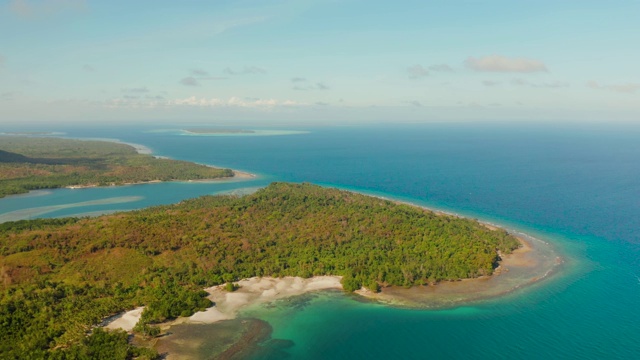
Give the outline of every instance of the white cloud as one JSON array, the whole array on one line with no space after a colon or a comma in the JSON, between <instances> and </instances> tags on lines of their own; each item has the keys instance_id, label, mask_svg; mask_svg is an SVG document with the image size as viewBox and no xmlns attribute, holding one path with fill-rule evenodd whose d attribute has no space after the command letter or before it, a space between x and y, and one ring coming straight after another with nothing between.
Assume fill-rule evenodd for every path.
<instances>
[{"instance_id":1,"label":"white cloud","mask_svg":"<svg viewBox=\"0 0 640 360\"><path fill-rule=\"evenodd\" d=\"M634 93L640 89L640 83L626 83L622 84L602 85L597 82L593 81L589 81L586 86L594 89L607 90L620 93Z\"/></svg>"},{"instance_id":2,"label":"white cloud","mask_svg":"<svg viewBox=\"0 0 640 360\"><path fill-rule=\"evenodd\" d=\"M250 108L269 109L279 107L287 107L302 106L307 104L297 102L290 100L261 99L233 97L228 99L212 98L199 98L192 96L187 98L171 100L167 102L167 105L182 106L207 107Z\"/></svg>"},{"instance_id":3,"label":"white cloud","mask_svg":"<svg viewBox=\"0 0 640 360\"><path fill-rule=\"evenodd\" d=\"M131 93L148 93L149 91L149 89L145 86L146 87L128 88L124 88L123 87L122 92Z\"/></svg>"},{"instance_id":4,"label":"white cloud","mask_svg":"<svg viewBox=\"0 0 640 360\"><path fill-rule=\"evenodd\" d=\"M409 78L412 79L419 79L425 77L429 75L429 71L421 65L417 64L406 69Z\"/></svg>"},{"instance_id":5,"label":"white cloud","mask_svg":"<svg viewBox=\"0 0 640 360\"><path fill-rule=\"evenodd\" d=\"M197 69L191 69L190 72L192 76L200 76L200 77L204 76L208 76L209 74L206 70L199 68L195 68Z\"/></svg>"},{"instance_id":6,"label":"white cloud","mask_svg":"<svg viewBox=\"0 0 640 360\"><path fill-rule=\"evenodd\" d=\"M266 73L266 70L262 68L254 66L245 66L245 67L239 70L235 70L233 69L228 67L223 70L225 74L232 75L236 75L257 74L262 74Z\"/></svg>"},{"instance_id":7,"label":"white cloud","mask_svg":"<svg viewBox=\"0 0 640 360\"><path fill-rule=\"evenodd\" d=\"M209 76L209 74L206 70L199 68L194 68L189 71L190 75L180 80L180 84L187 86L199 86L202 84L201 81L216 80L224 80L228 77L221 77Z\"/></svg>"},{"instance_id":8,"label":"white cloud","mask_svg":"<svg viewBox=\"0 0 640 360\"><path fill-rule=\"evenodd\" d=\"M86 0L42 0L38 1L26 0L11 0L8 7L11 12L23 18L30 18L50 16L68 10L82 11L86 9L87 5Z\"/></svg>"},{"instance_id":9,"label":"white cloud","mask_svg":"<svg viewBox=\"0 0 640 360\"><path fill-rule=\"evenodd\" d=\"M180 79L180 84L187 86L198 86L200 85L199 81L195 78L191 76L187 77L186 77L181 80Z\"/></svg>"},{"instance_id":10,"label":"white cloud","mask_svg":"<svg viewBox=\"0 0 640 360\"><path fill-rule=\"evenodd\" d=\"M569 83L565 82L558 81L538 83L528 81L528 80L520 78L514 78L511 82L512 85L517 86L526 86L536 88L555 88L553 89L560 88L569 87Z\"/></svg>"},{"instance_id":11,"label":"white cloud","mask_svg":"<svg viewBox=\"0 0 640 360\"><path fill-rule=\"evenodd\" d=\"M304 91L309 90L329 90L330 88L329 86L322 82L313 83L305 78L295 77L290 79L294 86L293 86L292 90L296 90Z\"/></svg>"},{"instance_id":12,"label":"white cloud","mask_svg":"<svg viewBox=\"0 0 640 360\"><path fill-rule=\"evenodd\" d=\"M498 55L492 55L478 58L472 57L467 58L464 63L467 67L476 71L489 72L517 72L521 73L544 72L548 71L546 65L541 61L532 59L520 58L510 58Z\"/></svg>"}]
</instances>

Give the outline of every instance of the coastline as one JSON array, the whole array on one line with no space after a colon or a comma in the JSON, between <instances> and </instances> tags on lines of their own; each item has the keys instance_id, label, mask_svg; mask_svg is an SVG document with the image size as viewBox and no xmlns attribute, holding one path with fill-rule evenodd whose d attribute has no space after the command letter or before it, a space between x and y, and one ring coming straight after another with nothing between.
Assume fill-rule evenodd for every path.
<instances>
[{"instance_id":1,"label":"coastline","mask_svg":"<svg viewBox=\"0 0 640 360\"><path fill-rule=\"evenodd\" d=\"M515 250L510 254L501 254L499 264L492 275L453 281L443 281L433 285L414 286L410 288L396 287L385 287L378 293L374 293L364 288L354 292L366 299L389 306L422 309L435 309L450 308L466 304L490 299L506 295L523 288L527 287L547 278L556 272L558 268L564 261L553 250L548 243L535 239L518 237L522 247Z\"/></svg>"},{"instance_id":2,"label":"coastline","mask_svg":"<svg viewBox=\"0 0 640 360\"><path fill-rule=\"evenodd\" d=\"M252 353L263 341L269 341L270 325L254 315L277 302L315 292L343 290L340 276L319 276L311 278L287 277L280 278L266 277L254 277L238 281L239 289L233 292L224 291L224 284L205 289L214 305L204 311L196 313L189 317L180 318L159 325L164 335L146 344L167 355L166 359L184 359L199 356L194 354L216 355L224 359L226 355ZM559 263L554 262L549 269L549 262L542 261L545 256L539 256L544 242L535 243L530 239L518 238L522 245L511 254L503 256L493 275L456 281L445 281L435 285L417 286L408 289L396 286L382 288L381 293L374 293L363 287L353 293L336 296L349 296L354 300L362 302L372 302L385 306L412 309L444 309L493 298L504 295L537 282L547 277ZM228 336L229 328L237 332L235 340L231 341L219 334ZM247 326L257 326L256 321L264 325L251 331L247 330ZM209 339L220 339L213 342Z\"/></svg>"},{"instance_id":3,"label":"coastline","mask_svg":"<svg viewBox=\"0 0 640 360\"><path fill-rule=\"evenodd\" d=\"M507 231L515 236L520 243L519 247L509 254L497 253L500 259L492 275L449 281L442 281L435 284L416 286L409 288L394 286L382 287L380 292L375 293L364 287L354 292L356 299L362 301L374 301L385 305L409 308L434 309L452 307L467 303L502 296L542 280L552 275L564 261L555 251L549 243L520 232L491 223L476 220L480 224L492 231ZM172 326L184 324L211 324L222 321L236 319L243 310L254 306L258 306L282 299L303 295L310 292L328 290L342 290L341 276L326 275L308 278L294 277L275 278L271 277L253 277L238 281L239 289L233 292L224 291L224 284L204 289L210 295L206 296L215 304L204 311L198 312L189 317L180 318L159 325L166 331ZM463 216L418 205L413 203L375 196L382 199L418 208L438 214L465 218ZM243 178L256 176L254 174L233 171Z\"/></svg>"},{"instance_id":4,"label":"coastline","mask_svg":"<svg viewBox=\"0 0 640 360\"><path fill-rule=\"evenodd\" d=\"M274 302L320 291L343 290L340 276L318 276L310 278L288 277L279 278L267 277L254 277L238 281L239 289L233 292L224 291L224 284L204 289L214 305L189 317L182 317L158 325L164 335L145 345L164 350L167 359L183 358L184 351L196 351L215 346L217 354L222 354L249 351L262 341L268 340L268 336L263 333L264 328L259 326L250 331L246 327L254 321L262 321L251 316L256 309L269 308ZM374 302L385 306L416 309L445 309L503 296L547 278L556 271L563 261L548 243L517 231L486 222L477 221L491 231L508 231L518 239L521 245L510 254L498 254L500 260L492 275L454 281L443 281L436 284L405 288L397 286L383 287L379 293L374 293L363 287L351 294L337 296L349 296L359 302ZM209 331L215 333L234 327L239 334L234 341L221 343L200 338L199 332ZM407 202L385 199L439 214L463 217L457 214L452 214ZM132 329L131 320L138 308L120 315L130 320L125 324ZM253 175L241 172L241 176ZM191 344L186 350L184 344Z\"/></svg>"},{"instance_id":5,"label":"coastline","mask_svg":"<svg viewBox=\"0 0 640 360\"><path fill-rule=\"evenodd\" d=\"M211 182L218 182L239 179L254 179L258 177L256 174L251 173L234 169L229 169L233 172L233 176L207 179L179 180L170 180L170 182L200 182L204 183ZM143 145L134 143L125 142L118 139L100 138L78 138L82 140L93 141L103 141L127 145L133 147L138 154L153 155L153 151L149 148ZM159 180L149 180L151 181L129 182L131 183L115 184L113 183L109 185L103 186L97 184L73 185L63 187L69 189L79 189L101 187L121 186L138 185L161 183L165 181ZM205 164L198 164L217 169L223 169L213 165ZM162 156L154 156L155 158L162 159L171 159L170 157Z\"/></svg>"},{"instance_id":6,"label":"coastline","mask_svg":"<svg viewBox=\"0 0 640 360\"><path fill-rule=\"evenodd\" d=\"M270 277L254 277L238 281L239 289L233 292L224 291L224 284L204 289L209 294L208 299L212 301L215 305L202 312L196 313L190 317L177 320L170 325L181 323L197 323L208 324L224 320L234 319L244 309L251 306L259 305L291 297L305 294L309 292L333 289L342 290L341 276L316 276L311 278L291 277L276 278Z\"/></svg>"},{"instance_id":7,"label":"coastline","mask_svg":"<svg viewBox=\"0 0 640 360\"><path fill-rule=\"evenodd\" d=\"M414 286L410 288L395 286L383 287L379 293L375 293L363 287L353 293L361 300L371 300L386 305L414 308L444 308L478 300L491 298L506 294L539 281L548 277L562 261L559 257L549 259L550 250L543 241L535 245L531 239L518 238L522 246L510 254L502 255L499 264L492 275L453 281L443 281L433 285ZM196 323L209 324L224 320L235 319L245 309L266 304L275 301L316 291L331 290L342 290L341 276L326 275L308 278L294 277L275 278L271 277L254 277L238 281L239 289L234 292L224 291L224 284L205 289L209 293L208 297L215 305L202 312L197 313L188 318L177 319L166 326L185 323ZM540 249L543 244L546 248Z\"/></svg>"},{"instance_id":8,"label":"coastline","mask_svg":"<svg viewBox=\"0 0 640 360\"><path fill-rule=\"evenodd\" d=\"M447 308L470 302L501 296L539 281L549 276L561 262L559 256L549 262L548 256L540 255L542 242L534 244L531 239L518 238L522 246L510 254L502 255L498 266L492 275L453 281L443 281L433 285L416 286L409 288L397 286L383 287L379 293L375 293L363 287L355 291L354 299L361 301L373 301L388 306L421 309L432 309ZM214 305L189 317L181 317L159 325L163 332L168 332L171 326L193 324L211 324L241 318L244 310L258 306L263 306L276 301L306 294L311 292L331 290L344 290L341 282L342 276L326 275L308 278L292 277L277 278L271 277L253 277L238 281L239 289L232 292L225 291L225 284L203 289L209 294L207 298L212 301ZM119 315L130 329L136 324L129 325L135 317L139 318L141 312L138 308ZM114 320L112 327L118 325ZM515 278L509 275L516 273ZM547 247L545 254L551 249Z\"/></svg>"},{"instance_id":9,"label":"coastline","mask_svg":"<svg viewBox=\"0 0 640 360\"><path fill-rule=\"evenodd\" d=\"M451 281L444 281L434 285L417 286L407 289L400 287L385 287L378 293L374 293L364 288L355 291L355 299L361 301L373 301L389 306L430 309L453 307L462 304L504 295L548 277L562 263L562 259L556 256L549 262L549 254L556 254L548 249L540 256L542 244L549 245L543 241L521 234L516 236L522 245L511 254L499 254L501 260L491 276ZM297 277L273 278L252 278L239 280L240 289L234 292L225 292L222 285L206 289L209 294L208 298L213 301L215 305L190 317L181 318L159 325L165 334L172 326L195 324L212 324L242 318L243 311L251 307L264 305L276 301L316 291L342 290L341 276L322 276L305 279ZM346 189L341 189L348 191L422 209L436 214L465 218L465 216L408 202ZM119 315L123 322L122 326L115 320L108 328L122 328L130 332L143 311L138 308ZM213 182L257 178L255 174L232 169L234 176L225 178L190 180L174 180L180 182ZM478 221L482 225L493 231L504 230L514 234L513 231L491 223ZM163 181L154 180L143 182L121 184L128 185L159 183ZM150 149L133 146L140 153L151 154ZM96 187L97 185L69 186L74 189ZM116 141L132 146L133 144Z\"/></svg>"},{"instance_id":10,"label":"coastline","mask_svg":"<svg viewBox=\"0 0 640 360\"><path fill-rule=\"evenodd\" d=\"M124 183L120 184L113 184L102 186L96 184L80 185L72 185L63 187L69 189L81 189L103 187L109 187L128 186L135 185L156 184L166 182L175 182L198 183L204 183L221 182L237 180L243 180L254 179L258 177L257 175L237 170L231 169L234 175L235 176L206 179L184 180L172 180L168 181L156 180L145 181Z\"/></svg>"},{"instance_id":11,"label":"coastline","mask_svg":"<svg viewBox=\"0 0 640 360\"><path fill-rule=\"evenodd\" d=\"M209 179L185 180L173 180L175 181L198 182L210 182L221 181L231 179L248 179L257 178L257 175L252 173L242 171L234 169L231 169L234 175L232 177L228 177ZM140 144L124 142L117 139L104 139L105 141L109 141L128 145L134 148L139 154L143 154L152 155L153 151L149 148L145 146ZM123 184L125 185L131 185L163 182L159 180L152 180L154 181L131 183ZM221 169L221 168L213 165L205 164L199 164L212 168ZM170 157L162 156L153 156L157 158L167 159L171 159Z\"/></svg>"}]
</instances>

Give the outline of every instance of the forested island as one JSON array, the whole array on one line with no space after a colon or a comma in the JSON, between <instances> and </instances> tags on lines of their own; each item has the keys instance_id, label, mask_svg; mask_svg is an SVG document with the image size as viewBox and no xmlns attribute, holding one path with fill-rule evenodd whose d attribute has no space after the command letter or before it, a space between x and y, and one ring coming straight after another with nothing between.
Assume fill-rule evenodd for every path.
<instances>
[{"instance_id":1,"label":"forested island","mask_svg":"<svg viewBox=\"0 0 640 360\"><path fill-rule=\"evenodd\" d=\"M101 141L89 141L55 138L0 136L0 198L8 195L25 193L32 190L76 186L80 187L117 185L156 181L193 180L212 179L234 176L233 170L215 168L184 161L156 158L151 155L137 153L135 148L126 144Z\"/></svg>"},{"instance_id":2,"label":"forested island","mask_svg":"<svg viewBox=\"0 0 640 360\"><path fill-rule=\"evenodd\" d=\"M38 219L0 224L0 274L2 293L0 304L0 353L9 358L154 358L158 355L151 349L135 347L128 343L126 333L95 328L105 317L142 305L146 306L135 331L144 336L158 335L156 324L181 316L188 316L211 305L202 288L256 276L292 276L341 275L344 290L351 291L364 287L377 291L380 286L413 286L492 274L500 259L497 252L508 253L520 246L518 240L502 229L492 230L473 220L438 214L420 208L353 193L306 184L274 183L254 194L243 196L205 196L176 204L92 218Z\"/></svg>"}]
</instances>

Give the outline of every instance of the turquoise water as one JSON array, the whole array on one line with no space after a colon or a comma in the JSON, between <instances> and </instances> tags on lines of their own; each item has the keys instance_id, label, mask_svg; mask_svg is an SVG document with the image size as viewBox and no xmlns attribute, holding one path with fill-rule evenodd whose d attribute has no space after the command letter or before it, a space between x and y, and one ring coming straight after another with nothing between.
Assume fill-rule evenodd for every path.
<instances>
[{"instance_id":1,"label":"turquoise water","mask_svg":"<svg viewBox=\"0 0 640 360\"><path fill-rule=\"evenodd\" d=\"M194 196L264 185L271 181L306 181L389 196L515 228L550 242L566 260L559 272L548 279L505 296L444 310L407 310L366 303L340 293L322 293L253 312L273 325L273 338L291 340L294 346L267 352L268 356L313 359L529 358L640 359L640 140L640 125L622 125L432 124L414 125L292 129L309 133L256 137L201 137L151 131L155 128L105 129L37 129L63 132L72 137L106 137L146 145L157 155L240 169L262 175L256 180L216 183L171 183L109 188L73 190L65 189L0 200L0 215L32 208L33 216L59 216L100 211L123 210L174 202ZM44 206L48 210L57 205L67 206L39 215ZM86 201L100 201L104 203L82 205Z\"/></svg>"}]
</instances>

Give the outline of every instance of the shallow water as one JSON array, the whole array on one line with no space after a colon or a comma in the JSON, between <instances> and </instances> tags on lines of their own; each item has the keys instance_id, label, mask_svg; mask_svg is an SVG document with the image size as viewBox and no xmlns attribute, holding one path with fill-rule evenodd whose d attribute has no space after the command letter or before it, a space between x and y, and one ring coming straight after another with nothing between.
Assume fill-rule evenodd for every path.
<instances>
[{"instance_id":1,"label":"shallow water","mask_svg":"<svg viewBox=\"0 0 640 360\"><path fill-rule=\"evenodd\" d=\"M37 196L16 196L0 200L0 213L30 208L68 204L125 196L142 196L140 201L59 209L40 216L62 216L75 213L128 209L175 202L188 197L267 185L271 181L305 181L386 196L479 219L521 231L551 244L564 261L556 275L498 298L480 300L452 308L435 310L407 310L361 301L340 292L325 292L244 313L267 321L273 329L272 338L253 358L355 359L402 358L475 358L480 359L527 358L635 359L640 357L640 306L640 161L640 125L541 124L429 124L414 125L295 129L310 132L298 135L215 137L183 136L167 132L147 132L154 128L108 129L38 129L64 132L73 137L107 137L147 146L157 155L234 168L262 175L257 179L228 183L172 183L78 190L61 189Z\"/></svg>"},{"instance_id":2,"label":"shallow water","mask_svg":"<svg viewBox=\"0 0 640 360\"><path fill-rule=\"evenodd\" d=\"M169 330L163 331L163 336L154 340L154 348L162 355L168 355L168 359L229 359L248 356L257 350L258 344L270 336L271 328L267 322L254 319L236 319L222 321L215 324L184 324L171 326ZM140 345L149 346L148 343L140 342Z\"/></svg>"}]
</instances>

